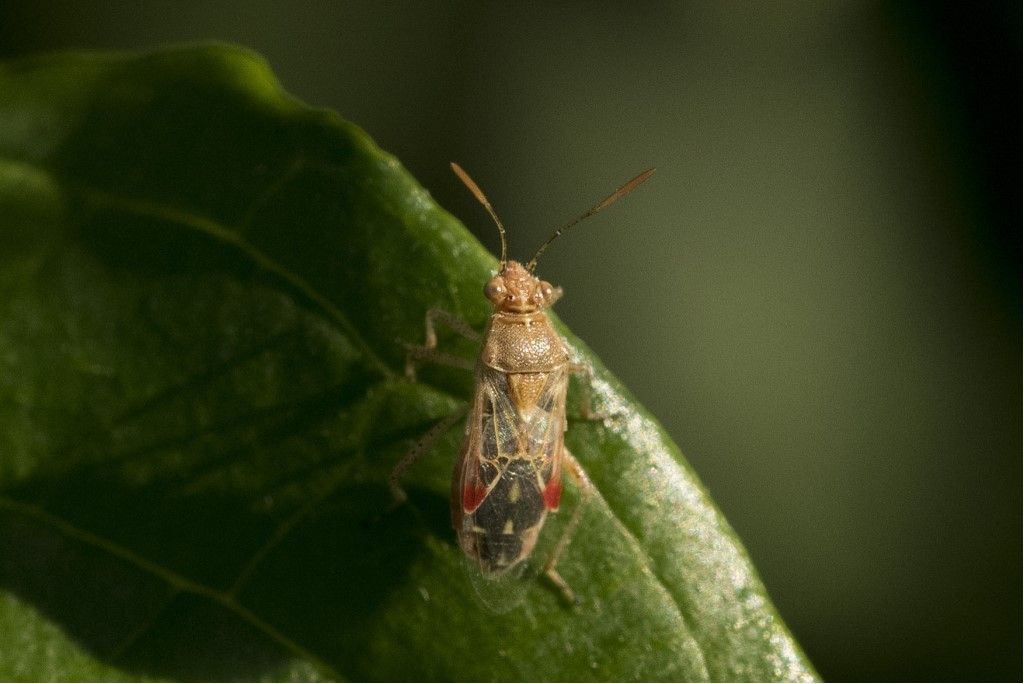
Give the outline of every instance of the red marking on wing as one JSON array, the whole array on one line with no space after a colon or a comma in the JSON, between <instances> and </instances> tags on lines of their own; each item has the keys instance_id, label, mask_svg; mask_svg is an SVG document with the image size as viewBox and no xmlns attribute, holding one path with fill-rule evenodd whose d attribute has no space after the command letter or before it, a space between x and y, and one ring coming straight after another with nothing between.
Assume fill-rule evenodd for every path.
<instances>
[{"instance_id":1,"label":"red marking on wing","mask_svg":"<svg viewBox=\"0 0 1024 684\"><path fill-rule=\"evenodd\" d=\"M471 513L477 509L486 497L487 493L487 489L481 482L477 481L466 484L463 489L462 502L464 512Z\"/></svg>"},{"instance_id":2,"label":"red marking on wing","mask_svg":"<svg viewBox=\"0 0 1024 684\"><path fill-rule=\"evenodd\" d=\"M558 510L562 491L561 483L558 478L551 478L545 487L543 494L545 505L547 509L553 511Z\"/></svg>"}]
</instances>

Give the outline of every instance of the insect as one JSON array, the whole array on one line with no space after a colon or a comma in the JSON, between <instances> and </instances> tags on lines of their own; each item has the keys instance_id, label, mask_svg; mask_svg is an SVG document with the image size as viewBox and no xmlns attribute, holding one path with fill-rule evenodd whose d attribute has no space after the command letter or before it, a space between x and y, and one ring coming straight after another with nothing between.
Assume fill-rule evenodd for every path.
<instances>
[{"instance_id":1,"label":"insect","mask_svg":"<svg viewBox=\"0 0 1024 684\"><path fill-rule=\"evenodd\" d=\"M395 467L388 482L395 501L400 504L406 496L399 482L402 474L468 411L464 437L452 478L451 518L461 549L476 571L478 589L488 605L500 609L487 595L498 596L510 582L522 577L549 512L559 510L563 469L577 481L582 497L545 563L542 571L572 604L576 595L559 573L556 565L579 523L584 504L594 490L584 471L563 443L566 421L566 396L570 373L590 374L589 366L573 364L567 345L552 327L545 311L562 296L562 289L534 276L537 261L551 243L566 230L607 207L650 178L655 169L645 170L582 215L552 233L526 265L508 260L505 228L485 195L460 166L452 162L452 170L480 202L496 224L501 241L500 270L484 285L484 294L494 308L482 337L466 324L443 309L428 310L424 345L408 345L407 374L415 378L415 362L425 360L474 370L474 393L468 406L434 426ZM436 325L440 322L482 346L475 364L437 351ZM582 414L589 415L589 393Z\"/></svg>"}]
</instances>

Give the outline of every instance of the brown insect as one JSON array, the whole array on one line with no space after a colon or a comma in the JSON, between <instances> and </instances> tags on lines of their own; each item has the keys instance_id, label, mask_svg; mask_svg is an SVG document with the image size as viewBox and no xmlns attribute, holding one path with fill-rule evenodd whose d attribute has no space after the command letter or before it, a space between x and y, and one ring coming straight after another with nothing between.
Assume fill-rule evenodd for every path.
<instances>
[{"instance_id":1,"label":"brown insect","mask_svg":"<svg viewBox=\"0 0 1024 684\"><path fill-rule=\"evenodd\" d=\"M399 479L409 466L468 411L465 435L453 475L451 495L451 519L461 548L476 570L477 587L491 608L510 607L504 599L495 600L513 579L521 579L548 513L559 510L563 466L579 485L582 498L543 567L543 571L571 603L575 595L555 566L579 523L583 505L594 489L584 471L562 442L566 426L566 395L570 373L590 373L589 367L573 363L566 343L555 331L544 311L562 296L562 290L534 276L537 261L550 244L568 228L604 209L650 178L655 169L645 171L550 236L525 266L507 259L506 230L485 195L460 166L451 163L454 172L487 210L497 226L501 241L500 271L487 282L483 292L494 308L482 338L469 326L447 312L435 308L427 311L425 344L408 346L406 374L415 378L415 361L423 360L475 370L475 385L471 404L433 427L394 468L389 483L396 504L406 500ZM471 340L483 342L475 364L437 351L436 323L440 321ZM590 416L589 393L583 407L584 417Z\"/></svg>"}]
</instances>

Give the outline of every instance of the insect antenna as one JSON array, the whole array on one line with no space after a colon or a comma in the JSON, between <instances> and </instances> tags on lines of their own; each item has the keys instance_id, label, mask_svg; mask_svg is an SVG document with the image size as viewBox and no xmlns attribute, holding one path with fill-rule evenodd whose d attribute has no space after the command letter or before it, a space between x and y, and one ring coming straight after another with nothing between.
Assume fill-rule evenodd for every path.
<instances>
[{"instance_id":1,"label":"insect antenna","mask_svg":"<svg viewBox=\"0 0 1024 684\"><path fill-rule=\"evenodd\" d=\"M654 167L644 171L621 186L609 196L567 224L557 229L540 247L525 268L532 273L535 269L538 259L553 241L569 228L604 209L633 190L652 176L655 171Z\"/></svg>"},{"instance_id":2,"label":"insect antenna","mask_svg":"<svg viewBox=\"0 0 1024 684\"><path fill-rule=\"evenodd\" d=\"M507 258L507 247L505 233L505 229L503 225L489 201L479 187L457 163L451 162L450 164L453 171L476 198L486 209L496 224L499 232L501 243L500 269L503 270L506 264Z\"/></svg>"}]
</instances>

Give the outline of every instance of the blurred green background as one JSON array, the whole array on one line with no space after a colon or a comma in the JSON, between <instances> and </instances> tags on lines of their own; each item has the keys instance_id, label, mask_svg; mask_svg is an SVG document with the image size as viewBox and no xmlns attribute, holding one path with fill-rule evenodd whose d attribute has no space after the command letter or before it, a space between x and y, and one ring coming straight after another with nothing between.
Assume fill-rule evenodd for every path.
<instances>
[{"instance_id":1,"label":"blurred green background","mask_svg":"<svg viewBox=\"0 0 1024 684\"><path fill-rule=\"evenodd\" d=\"M550 231L647 166L659 167L654 180L622 203L567 235L546 254L539 272L567 290L557 312L666 425L747 545L785 619L826 680L1021 678L1021 216L1019 199L1021 9L1019 3L970 4L795 1L769 4L572 2L505 7L462 0L443 4L214 2L122 4L8 0L0 5L0 57L74 48L136 48L203 39L232 40L264 54L289 92L360 124L496 251L496 234L483 211L447 170L449 160L460 161L484 188L509 227L512 256L527 257Z\"/></svg>"}]
</instances>

